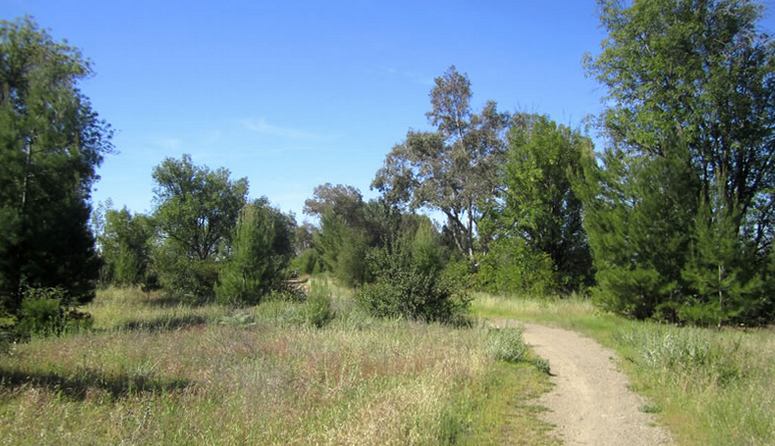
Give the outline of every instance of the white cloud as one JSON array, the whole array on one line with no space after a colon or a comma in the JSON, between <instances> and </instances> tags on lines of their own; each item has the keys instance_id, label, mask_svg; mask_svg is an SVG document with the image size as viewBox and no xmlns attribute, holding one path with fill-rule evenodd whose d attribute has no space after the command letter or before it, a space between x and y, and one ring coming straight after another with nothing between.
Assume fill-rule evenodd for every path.
<instances>
[{"instance_id":1,"label":"white cloud","mask_svg":"<svg viewBox=\"0 0 775 446\"><path fill-rule=\"evenodd\" d=\"M388 67L383 69L385 73L390 74L388 75L399 77L409 81L420 85L429 86L433 86L434 82L433 77L426 76L413 71L405 70L398 69L394 67Z\"/></svg>"},{"instance_id":2,"label":"white cloud","mask_svg":"<svg viewBox=\"0 0 775 446\"><path fill-rule=\"evenodd\" d=\"M322 139L321 135L300 129L275 125L270 123L265 118L254 118L250 119L245 119L241 121L242 126L246 129L262 135L279 137L288 139L299 140L309 140Z\"/></svg>"},{"instance_id":3,"label":"white cloud","mask_svg":"<svg viewBox=\"0 0 775 446\"><path fill-rule=\"evenodd\" d=\"M172 137L157 137L152 140L152 144L163 149L170 150L177 150L181 148L182 142L180 138Z\"/></svg>"}]
</instances>

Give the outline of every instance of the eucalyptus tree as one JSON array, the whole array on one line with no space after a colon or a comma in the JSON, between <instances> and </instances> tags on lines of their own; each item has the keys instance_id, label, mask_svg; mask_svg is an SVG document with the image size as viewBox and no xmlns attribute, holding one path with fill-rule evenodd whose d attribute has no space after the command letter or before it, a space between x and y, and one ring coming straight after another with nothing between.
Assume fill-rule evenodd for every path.
<instances>
[{"instance_id":1,"label":"eucalyptus tree","mask_svg":"<svg viewBox=\"0 0 775 446\"><path fill-rule=\"evenodd\" d=\"M155 211L153 216L162 241L154 256L154 265L159 274L161 283L169 292L191 300L208 299L214 297L214 286L217 279L219 265L229 256L231 236L241 210L246 203L248 181L244 178L232 180L229 171L224 168L213 170L205 166L196 166L189 155L183 155L181 159L167 158L153 170L153 178L156 184L154 191Z\"/></svg>"},{"instance_id":2,"label":"eucalyptus tree","mask_svg":"<svg viewBox=\"0 0 775 446\"><path fill-rule=\"evenodd\" d=\"M488 101L478 114L473 111L470 103L472 95L470 80L453 66L437 78L430 94L431 109L426 115L435 131L409 131L404 142L393 147L373 180L372 186L380 191L387 202L402 205L411 209L426 208L440 211L447 217L447 228L458 251L473 261L476 245L477 225L482 216L482 205L493 197L498 185L498 165L504 158L506 146L504 136L509 120L508 114L499 112L494 101Z\"/></svg>"}]
</instances>

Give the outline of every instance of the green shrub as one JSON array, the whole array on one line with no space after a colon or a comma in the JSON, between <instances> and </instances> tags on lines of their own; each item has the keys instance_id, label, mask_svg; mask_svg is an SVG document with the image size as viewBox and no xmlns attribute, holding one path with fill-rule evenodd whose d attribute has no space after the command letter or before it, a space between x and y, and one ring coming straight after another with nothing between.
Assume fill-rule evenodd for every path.
<instances>
[{"instance_id":1,"label":"green shrub","mask_svg":"<svg viewBox=\"0 0 775 446\"><path fill-rule=\"evenodd\" d=\"M466 323L465 314L471 301L464 288L457 288L442 276L440 265L430 266L416 260L409 244L400 241L388 247L373 251L368 259L371 272L378 278L374 283L365 285L356 295L356 299L372 316L415 319L431 322Z\"/></svg>"},{"instance_id":2,"label":"green shrub","mask_svg":"<svg viewBox=\"0 0 775 446\"><path fill-rule=\"evenodd\" d=\"M540 295L548 294L558 289L558 283L554 273L551 258L545 253L531 250L523 240L514 238L505 238L491 242L489 251L481 258L476 278L477 287L493 293L512 294L526 293Z\"/></svg>"},{"instance_id":3,"label":"green shrub","mask_svg":"<svg viewBox=\"0 0 775 446\"><path fill-rule=\"evenodd\" d=\"M488 331L487 344L487 350L490 356L496 360L501 360L509 362L518 362L524 359L528 351L522 337L522 330L518 328L499 328Z\"/></svg>"},{"instance_id":4,"label":"green shrub","mask_svg":"<svg viewBox=\"0 0 775 446\"><path fill-rule=\"evenodd\" d=\"M334 317L334 313L330 291L325 286L314 286L303 306L303 316L305 325L320 328L329 323Z\"/></svg>"},{"instance_id":5,"label":"green shrub","mask_svg":"<svg viewBox=\"0 0 775 446\"><path fill-rule=\"evenodd\" d=\"M299 253L291 262L290 267L300 274L305 274L310 275L319 273L323 271L322 261L314 248L307 248Z\"/></svg>"},{"instance_id":6,"label":"green shrub","mask_svg":"<svg viewBox=\"0 0 775 446\"><path fill-rule=\"evenodd\" d=\"M163 289L165 294L172 298L191 303L199 303L212 300L214 296L214 287L217 281L220 265L213 259L199 260L191 257L178 246L172 243L165 243L154 250L152 269L158 276L159 283Z\"/></svg>"},{"instance_id":7,"label":"green shrub","mask_svg":"<svg viewBox=\"0 0 775 446\"><path fill-rule=\"evenodd\" d=\"M60 335L66 332L87 329L93 324L90 314L67 308L65 304L68 300L65 291L59 288L28 288L24 294L15 329L17 336L23 338L27 338L31 336L43 336Z\"/></svg>"}]
</instances>

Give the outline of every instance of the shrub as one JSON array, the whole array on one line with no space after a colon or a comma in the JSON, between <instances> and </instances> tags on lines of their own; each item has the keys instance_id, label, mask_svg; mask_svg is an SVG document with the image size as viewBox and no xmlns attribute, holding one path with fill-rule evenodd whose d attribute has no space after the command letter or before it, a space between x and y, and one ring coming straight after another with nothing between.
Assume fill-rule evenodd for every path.
<instances>
[{"instance_id":1,"label":"shrub","mask_svg":"<svg viewBox=\"0 0 775 446\"><path fill-rule=\"evenodd\" d=\"M29 288L24 291L22 303L15 329L16 335L24 339L34 335L41 336L60 335L66 332L90 328L92 324L91 316L87 313L80 312L74 309L67 309L66 302L68 301L66 292L59 288Z\"/></svg>"},{"instance_id":2,"label":"shrub","mask_svg":"<svg viewBox=\"0 0 775 446\"><path fill-rule=\"evenodd\" d=\"M153 261L153 269L158 275L159 283L169 297L191 303L199 303L212 300L214 296L214 289L219 273L219 263L211 259L201 260L190 258L186 252L180 250L178 246L166 243L155 250Z\"/></svg>"},{"instance_id":3,"label":"shrub","mask_svg":"<svg viewBox=\"0 0 775 446\"><path fill-rule=\"evenodd\" d=\"M518 362L524 359L527 353L527 349L522 337L522 330L517 328L499 328L488 331L487 344L487 349L490 356L496 360L501 360L509 362Z\"/></svg>"},{"instance_id":4,"label":"shrub","mask_svg":"<svg viewBox=\"0 0 775 446\"><path fill-rule=\"evenodd\" d=\"M334 312L330 292L326 287L320 286L314 286L304 305L303 309L304 325L321 328L330 322L334 317Z\"/></svg>"},{"instance_id":5,"label":"shrub","mask_svg":"<svg viewBox=\"0 0 775 446\"><path fill-rule=\"evenodd\" d=\"M301 274L305 274L309 275L319 273L323 271L322 261L314 248L307 248L299 253L291 262L291 268Z\"/></svg>"},{"instance_id":6,"label":"shrub","mask_svg":"<svg viewBox=\"0 0 775 446\"><path fill-rule=\"evenodd\" d=\"M534 251L522 240L514 238L505 238L491 242L489 252L481 258L477 279L477 286L487 291L495 293L528 293L540 295L549 293L556 290L558 286L551 259L546 253Z\"/></svg>"},{"instance_id":7,"label":"shrub","mask_svg":"<svg viewBox=\"0 0 775 446\"><path fill-rule=\"evenodd\" d=\"M465 289L456 287L442 275L440 266L430 266L422 262L418 262L411 249L411 245L405 242L398 242L387 247L373 251L368 259L370 269L377 279L374 283L365 285L356 295L357 301L371 314L378 317L397 317L422 320L428 322L435 321L453 323L465 323L464 316L470 301Z\"/></svg>"}]
</instances>

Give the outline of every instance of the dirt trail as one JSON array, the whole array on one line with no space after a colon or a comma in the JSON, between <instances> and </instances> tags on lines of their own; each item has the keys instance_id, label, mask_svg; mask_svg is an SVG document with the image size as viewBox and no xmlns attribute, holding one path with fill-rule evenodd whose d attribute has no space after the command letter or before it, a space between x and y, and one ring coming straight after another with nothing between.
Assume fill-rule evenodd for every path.
<instances>
[{"instance_id":1,"label":"dirt trail","mask_svg":"<svg viewBox=\"0 0 775 446\"><path fill-rule=\"evenodd\" d=\"M663 445L672 444L669 435L661 428L654 426L654 417L638 410L646 402L627 387L628 382L624 374L618 371L613 361L614 353L604 348L594 341L571 331L532 324L524 324L513 321L499 321L498 326L524 325L524 339L538 355L549 361L555 385L554 389L540 398L540 403L551 410L545 415L548 421L557 426L557 430L566 445L620 446Z\"/></svg>"}]
</instances>

